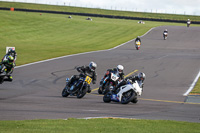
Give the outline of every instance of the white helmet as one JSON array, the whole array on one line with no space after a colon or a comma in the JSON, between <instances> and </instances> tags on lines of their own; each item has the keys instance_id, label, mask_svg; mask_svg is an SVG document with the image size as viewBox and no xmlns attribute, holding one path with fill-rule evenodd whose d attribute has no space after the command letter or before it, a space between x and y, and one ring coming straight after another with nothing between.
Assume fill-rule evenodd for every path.
<instances>
[{"instance_id":1,"label":"white helmet","mask_svg":"<svg viewBox=\"0 0 200 133\"><path fill-rule=\"evenodd\" d=\"M146 77L147 76L143 73L141 71L138 75L138 77L140 80L144 80Z\"/></svg>"},{"instance_id":2,"label":"white helmet","mask_svg":"<svg viewBox=\"0 0 200 133\"><path fill-rule=\"evenodd\" d=\"M91 71L95 71L95 70L97 66L97 64L96 63L92 61L91 63L90 61L89 67Z\"/></svg>"},{"instance_id":3,"label":"white helmet","mask_svg":"<svg viewBox=\"0 0 200 133\"><path fill-rule=\"evenodd\" d=\"M190 21L190 19L187 20Z\"/></svg>"},{"instance_id":4,"label":"white helmet","mask_svg":"<svg viewBox=\"0 0 200 133\"><path fill-rule=\"evenodd\" d=\"M117 68L118 73L122 73L124 69L125 68L121 65L118 65Z\"/></svg>"},{"instance_id":5,"label":"white helmet","mask_svg":"<svg viewBox=\"0 0 200 133\"><path fill-rule=\"evenodd\" d=\"M167 31L167 29L164 30Z\"/></svg>"}]
</instances>

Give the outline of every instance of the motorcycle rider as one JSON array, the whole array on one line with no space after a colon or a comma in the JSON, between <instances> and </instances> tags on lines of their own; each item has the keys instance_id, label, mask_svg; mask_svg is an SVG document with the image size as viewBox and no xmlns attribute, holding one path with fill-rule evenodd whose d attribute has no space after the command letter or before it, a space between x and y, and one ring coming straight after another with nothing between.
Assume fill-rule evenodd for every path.
<instances>
[{"instance_id":1,"label":"motorcycle rider","mask_svg":"<svg viewBox=\"0 0 200 133\"><path fill-rule=\"evenodd\" d=\"M123 80L124 78L124 71L123 73L124 67L122 65L118 65L116 68L110 69L107 70L103 78L101 79L100 84L101 85L103 85L103 82L106 77L109 76L109 75L111 72L119 76L119 80Z\"/></svg>"},{"instance_id":2,"label":"motorcycle rider","mask_svg":"<svg viewBox=\"0 0 200 133\"><path fill-rule=\"evenodd\" d=\"M163 35L164 37L166 32L168 36L168 30L166 28L163 33Z\"/></svg>"},{"instance_id":3,"label":"motorcycle rider","mask_svg":"<svg viewBox=\"0 0 200 133\"><path fill-rule=\"evenodd\" d=\"M10 48L4 57L3 56L2 62L5 60L7 60L7 57L11 55L14 59L15 62L17 58L17 54L15 50L11 48Z\"/></svg>"},{"instance_id":4,"label":"motorcycle rider","mask_svg":"<svg viewBox=\"0 0 200 133\"><path fill-rule=\"evenodd\" d=\"M190 19L189 20L188 18L187 23L188 28L191 23Z\"/></svg>"},{"instance_id":5,"label":"motorcycle rider","mask_svg":"<svg viewBox=\"0 0 200 133\"><path fill-rule=\"evenodd\" d=\"M130 76L126 78L124 78L126 79L121 82L115 87L114 87L112 91L115 93L117 89L124 85L128 84L130 81L131 84L135 82L135 80L137 80L140 87L143 88L144 83L143 85L143 83L146 77L146 75L142 72L141 72L137 75Z\"/></svg>"},{"instance_id":6,"label":"motorcycle rider","mask_svg":"<svg viewBox=\"0 0 200 133\"><path fill-rule=\"evenodd\" d=\"M74 81L78 81L79 78L83 76L82 72L83 73L90 77L91 79L92 77L92 83L95 84L96 84L97 75L95 71L95 70L97 66L98 65L94 62L90 62L89 65L90 66L83 66L76 68L79 73L80 71L80 75L73 75L71 79L69 81L67 85L69 87L71 87L71 83L76 82ZM91 88L89 86L88 91L89 94L91 92Z\"/></svg>"},{"instance_id":7,"label":"motorcycle rider","mask_svg":"<svg viewBox=\"0 0 200 133\"><path fill-rule=\"evenodd\" d=\"M164 35L164 33L168 33L168 30L166 28L163 33Z\"/></svg>"},{"instance_id":8,"label":"motorcycle rider","mask_svg":"<svg viewBox=\"0 0 200 133\"><path fill-rule=\"evenodd\" d=\"M141 40L139 36L137 36L137 39L136 37L135 42L140 41L141 44Z\"/></svg>"},{"instance_id":9,"label":"motorcycle rider","mask_svg":"<svg viewBox=\"0 0 200 133\"><path fill-rule=\"evenodd\" d=\"M14 69L15 65L14 60L14 56L13 58L10 54L7 58L7 59L0 63L0 69L1 73L5 74L6 76L7 74L7 79L4 79L4 81L8 81L12 82L13 78L11 75ZM8 70L5 72L3 71L3 67L5 67L4 71L6 69Z\"/></svg>"}]
</instances>

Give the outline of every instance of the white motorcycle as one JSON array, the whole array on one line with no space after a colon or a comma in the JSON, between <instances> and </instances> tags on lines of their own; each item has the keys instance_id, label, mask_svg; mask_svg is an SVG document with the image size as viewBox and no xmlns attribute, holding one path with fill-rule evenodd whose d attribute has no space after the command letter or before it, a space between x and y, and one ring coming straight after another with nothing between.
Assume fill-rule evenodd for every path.
<instances>
[{"instance_id":1,"label":"white motorcycle","mask_svg":"<svg viewBox=\"0 0 200 133\"><path fill-rule=\"evenodd\" d=\"M125 85L120 87L116 92L117 93L113 93L109 92L105 95L104 94L103 101L106 103L108 103L112 101L117 102L119 102L123 104L128 104L129 102L136 103L138 102L137 96L141 96L143 88L143 83L138 83L138 81L133 82L135 83L127 82L129 83Z\"/></svg>"}]
</instances>

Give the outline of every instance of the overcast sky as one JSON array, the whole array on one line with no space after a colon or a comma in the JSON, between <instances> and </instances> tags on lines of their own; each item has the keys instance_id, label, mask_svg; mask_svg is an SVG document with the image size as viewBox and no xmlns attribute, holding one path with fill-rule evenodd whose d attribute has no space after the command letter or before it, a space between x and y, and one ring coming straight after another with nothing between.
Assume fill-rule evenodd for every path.
<instances>
[{"instance_id":1,"label":"overcast sky","mask_svg":"<svg viewBox=\"0 0 200 133\"><path fill-rule=\"evenodd\" d=\"M192 15L196 15L200 16L200 0L0 0L1 1L24 2L35 3L46 4L59 5L76 6L83 7L98 8L107 9L118 10L135 11L161 13L181 14Z\"/></svg>"}]
</instances>

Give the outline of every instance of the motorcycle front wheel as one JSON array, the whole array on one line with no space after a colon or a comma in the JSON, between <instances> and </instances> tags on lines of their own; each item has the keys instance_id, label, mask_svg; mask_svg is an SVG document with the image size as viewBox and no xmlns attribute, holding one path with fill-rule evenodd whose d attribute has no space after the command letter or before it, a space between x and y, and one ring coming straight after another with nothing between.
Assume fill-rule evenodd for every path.
<instances>
[{"instance_id":1,"label":"motorcycle front wheel","mask_svg":"<svg viewBox=\"0 0 200 133\"><path fill-rule=\"evenodd\" d=\"M128 91L124 93L123 93L121 101L122 104L127 104L133 100L136 94L135 93L133 90L129 90L131 91Z\"/></svg>"},{"instance_id":2,"label":"motorcycle front wheel","mask_svg":"<svg viewBox=\"0 0 200 133\"><path fill-rule=\"evenodd\" d=\"M109 91L108 93L104 95L103 100L106 104L107 103L111 102L111 93Z\"/></svg>"},{"instance_id":3,"label":"motorcycle front wheel","mask_svg":"<svg viewBox=\"0 0 200 133\"><path fill-rule=\"evenodd\" d=\"M62 93L62 97L66 97L70 94L67 92L67 86L63 89Z\"/></svg>"},{"instance_id":4,"label":"motorcycle front wheel","mask_svg":"<svg viewBox=\"0 0 200 133\"><path fill-rule=\"evenodd\" d=\"M77 98L81 98L85 96L87 92L87 88L85 87L83 87L83 88L79 90L77 94Z\"/></svg>"},{"instance_id":5,"label":"motorcycle front wheel","mask_svg":"<svg viewBox=\"0 0 200 133\"><path fill-rule=\"evenodd\" d=\"M104 89L102 89L102 94L105 95L106 94L110 91L111 83L109 82L108 81L104 87Z\"/></svg>"},{"instance_id":6,"label":"motorcycle front wheel","mask_svg":"<svg viewBox=\"0 0 200 133\"><path fill-rule=\"evenodd\" d=\"M100 94L102 94L102 87L99 87L98 92Z\"/></svg>"}]
</instances>

